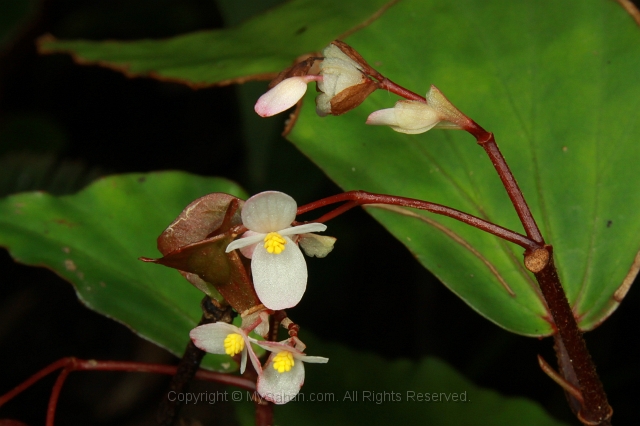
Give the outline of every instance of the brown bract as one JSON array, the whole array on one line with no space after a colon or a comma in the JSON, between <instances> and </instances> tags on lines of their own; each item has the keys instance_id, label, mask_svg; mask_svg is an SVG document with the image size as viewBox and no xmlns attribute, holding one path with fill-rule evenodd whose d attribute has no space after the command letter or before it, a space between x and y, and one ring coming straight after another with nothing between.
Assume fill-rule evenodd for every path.
<instances>
[{"instance_id":1,"label":"brown bract","mask_svg":"<svg viewBox=\"0 0 640 426\"><path fill-rule=\"evenodd\" d=\"M317 61L323 59L315 56L309 56L296 63L290 67L280 72L277 77L270 82L268 86L269 90L274 87L285 79L289 78L294 77L306 76Z\"/></svg>"},{"instance_id":2,"label":"brown bract","mask_svg":"<svg viewBox=\"0 0 640 426\"><path fill-rule=\"evenodd\" d=\"M149 262L156 263L176 269L192 284L210 297L219 298L218 292L238 313L252 308L260 303L247 272L248 260L240 256L234 251L230 253L225 252L227 246L237 236L232 232L241 224L240 209L244 201L227 194L213 193L191 202L158 238L158 248L164 257L157 259L140 259Z\"/></svg>"},{"instance_id":3,"label":"brown bract","mask_svg":"<svg viewBox=\"0 0 640 426\"><path fill-rule=\"evenodd\" d=\"M359 65L362 69L363 73L367 75L376 76L380 74L371 67L368 63L354 48L340 40L335 40L330 43L336 46L346 55Z\"/></svg>"},{"instance_id":4,"label":"brown bract","mask_svg":"<svg viewBox=\"0 0 640 426\"><path fill-rule=\"evenodd\" d=\"M379 87L376 82L365 77L363 77L362 83L346 88L334 96L330 101L331 107L331 115L341 115L357 107L372 93Z\"/></svg>"}]
</instances>

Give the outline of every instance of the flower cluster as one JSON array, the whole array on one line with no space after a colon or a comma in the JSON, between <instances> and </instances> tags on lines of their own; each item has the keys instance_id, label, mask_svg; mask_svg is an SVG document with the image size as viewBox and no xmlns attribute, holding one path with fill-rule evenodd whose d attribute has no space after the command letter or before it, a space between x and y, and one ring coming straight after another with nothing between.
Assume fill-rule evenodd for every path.
<instances>
[{"instance_id":1,"label":"flower cluster","mask_svg":"<svg viewBox=\"0 0 640 426\"><path fill-rule=\"evenodd\" d=\"M263 398L276 404L284 404L295 398L304 382L305 372L303 363L328 363L328 358L307 355L303 353L304 345L297 339L291 338L281 342L259 341L248 336L246 329L225 323L213 323L197 327L190 332L190 336L194 344L199 348L207 352L215 354L226 354L232 356L240 355L240 372L244 373L248 357L258 375L257 391ZM252 345L257 345L272 353L263 367L261 364L252 346Z\"/></svg>"},{"instance_id":2,"label":"flower cluster","mask_svg":"<svg viewBox=\"0 0 640 426\"><path fill-rule=\"evenodd\" d=\"M280 192L268 191L253 196L246 201L241 212L242 224L248 230L227 246L226 253L238 250L251 261L251 273L256 294L264 306L242 313L243 323L241 328L225 323L218 323L199 326L191 331L191 338L196 346L208 352L240 357L240 372L244 372L248 358L258 374L257 391L264 398L277 404L287 403L297 395L304 381L304 362L327 363L327 358L308 356L303 352L305 346L297 337L297 331L290 334L290 338L282 342L258 341L248 336L249 331L254 330L264 337L268 335L269 314L298 305L306 289L308 270L300 247L310 256L324 257L332 250L335 238L312 234L325 231L326 225L319 223L293 225L297 212L296 202L289 196ZM280 73L270 86L270 90L260 97L255 106L255 111L264 118L280 113L299 103L306 92L309 83L316 82L319 93L316 99L316 113L321 116L342 114L358 106L376 89L393 87L391 82L375 70L351 47L340 41L333 41L323 52L323 58L309 57ZM435 86L431 87L425 98L400 89L397 93L409 98L397 102L394 107L377 111L369 115L366 124L390 126L395 131L410 134L423 133L435 127L457 129L469 127L471 121L449 102ZM261 365L252 344L272 352L265 364Z\"/></svg>"},{"instance_id":3,"label":"flower cluster","mask_svg":"<svg viewBox=\"0 0 640 426\"><path fill-rule=\"evenodd\" d=\"M291 76L285 79L287 72L277 78L277 83L256 102L255 111L264 118L282 112L297 104L306 92L308 82L316 81L319 94L316 99L316 113L321 116L342 114L360 105L372 92L381 87L381 80L387 80L376 71L352 48L343 42L336 40L323 50L318 74L310 74L300 75L301 71L308 72L312 69L307 59L304 67L298 66L291 67ZM423 133L433 128L460 129L468 127L471 121L453 105L447 99L435 86L431 87L424 100L401 100L396 103L395 107L376 111L369 116L365 124L374 125L388 125L395 131L410 134Z\"/></svg>"}]
</instances>

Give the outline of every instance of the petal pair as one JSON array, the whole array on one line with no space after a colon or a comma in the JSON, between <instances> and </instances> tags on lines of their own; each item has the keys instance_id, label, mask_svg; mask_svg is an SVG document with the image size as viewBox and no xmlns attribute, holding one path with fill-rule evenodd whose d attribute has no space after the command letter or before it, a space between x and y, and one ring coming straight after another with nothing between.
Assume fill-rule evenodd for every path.
<instances>
[{"instance_id":1,"label":"petal pair","mask_svg":"<svg viewBox=\"0 0 640 426\"><path fill-rule=\"evenodd\" d=\"M272 342L264 341L257 344L263 348L272 352L262 371L258 378L257 387L258 393L264 398L276 404L284 404L295 398L304 382L305 376L305 372L303 363L328 363L328 358L313 356L308 356L301 351L287 344L287 341L281 342ZM276 365L278 358L283 358L285 364L290 365L288 369L280 365ZM274 365L281 368L274 368Z\"/></svg>"},{"instance_id":2,"label":"petal pair","mask_svg":"<svg viewBox=\"0 0 640 426\"><path fill-rule=\"evenodd\" d=\"M284 309L297 305L306 290L307 276L306 262L298 246L289 236L324 231L327 225L317 223L313 223L290 227L296 215L297 205L294 199L282 192L268 191L249 198L244 204L241 216L244 224L249 230L244 237L234 241L227 247L226 252L244 247L243 254L252 259L251 266L255 290L262 303L269 309L278 310ZM274 239L278 241L276 250L273 245Z\"/></svg>"},{"instance_id":3,"label":"petal pair","mask_svg":"<svg viewBox=\"0 0 640 426\"><path fill-rule=\"evenodd\" d=\"M241 357L240 372L244 373L248 356L257 372L260 373L262 369L258 359L250 344L257 342L248 336L242 329L230 324L219 322L199 326L191 330L190 336L194 344L199 348L209 353L216 354L227 354L234 355L241 352ZM229 344L235 344L235 348L229 350ZM242 344L239 346L238 335Z\"/></svg>"}]
</instances>

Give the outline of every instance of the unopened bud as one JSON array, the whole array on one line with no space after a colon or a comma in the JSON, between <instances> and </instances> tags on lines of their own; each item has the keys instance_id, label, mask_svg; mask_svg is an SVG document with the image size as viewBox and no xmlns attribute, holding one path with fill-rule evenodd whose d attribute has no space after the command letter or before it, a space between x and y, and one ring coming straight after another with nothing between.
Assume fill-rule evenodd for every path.
<instances>
[{"instance_id":1,"label":"unopened bud","mask_svg":"<svg viewBox=\"0 0 640 426\"><path fill-rule=\"evenodd\" d=\"M324 59L320 65L320 74L324 79L318 83L318 89L322 92L316 99L317 112L319 116L332 115L340 115L360 105L369 94L376 90L378 84L365 75L362 66L348 55L337 45L332 43L323 51ZM343 43L339 42L339 46L347 46ZM353 56L353 48L349 53Z\"/></svg>"},{"instance_id":2,"label":"unopened bud","mask_svg":"<svg viewBox=\"0 0 640 426\"><path fill-rule=\"evenodd\" d=\"M283 80L260 97L256 103L254 108L257 114L263 117L267 117L272 116L288 109L296 104L304 95L307 89L307 84L311 81L317 81L321 77L313 75L309 76L292 77Z\"/></svg>"},{"instance_id":3,"label":"unopened bud","mask_svg":"<svg viewBox=\"0 0 640 426\"><path fill-rule=\"evenodd\" d=\"M442 119L441 115L433 108L424 102L408 100L400 100L395 104L394 108L385 109L373 112L367 119L366 124L373 125L388 125L394 130L398 132L410 134L416 134L425 132L436 126Z\"/></svg>"}]
</instances>

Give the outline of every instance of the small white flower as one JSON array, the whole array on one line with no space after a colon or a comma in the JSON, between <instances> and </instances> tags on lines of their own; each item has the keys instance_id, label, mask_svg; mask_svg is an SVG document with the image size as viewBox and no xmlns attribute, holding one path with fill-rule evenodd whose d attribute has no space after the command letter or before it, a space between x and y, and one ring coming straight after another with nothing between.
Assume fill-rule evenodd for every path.
<instances>
[{"instance_id":1,"label":"small white flower","mask_svg":"<svg viewBox=\"0 0 640 426\"><path fill-rule=\"evenodd\" d=\"M306 355L302 351L287 344L288 341L280 342L274 342L262 341L257 343L258 345L272 353L258 378L257 387L257 391L263 398L276 404L284 404L292 400L299 392L305 378L305 372L303 363L328 363L328 358Z\"/></svg>"},{"instance_id":2,"label":"small white flower","mask_svg":"<svg viewBox=\"0 0 640 426\"><path fill-rule=\"evenodd\" d=\"M369 80L362 72L362 67L342 51L336 44L331 44L323 50L324 59L320 65L320 74L324 79L318 82L317 87L322 93L317 96L316 101L316 110L318 115L325 116L332 113L332 109L331 102L334 97L346 89L365 83Z\"/></svg>"},{"instance_id":3,"label":"small white flower","mask_svg":"<svg viewBox=\"0 0 640 426\"><path fill-rule=\"evenodd\" d=\"M194 344L199 348L209 353L216 354L227 354L231 356L241 353L241 357L240 374L244 373L248 354L254 367L259 374L261 371L261 366L259 360L250 344L257 342L253 339L248 337L244 330L231 324L219 322L199 326L191 330L190 336Z\"/></svg>"},{"instance_id":4,"label":"small white flower","mask_svg":"<svg viewBox=\"0 0 640 426\"><path fill-rule=\"evenodd\" d=\"M471 121L446 98L439 89L432 85L426 96L426 102L410 100L399 100L393 108L376 111L369 115L366 124L373 125L388 125L395 131L408 134L416 134L425 132L433 128L450 129L462 129L469 125Z\"/></svg>"},{"instance_id":5,"label":"small white flower","mask_svg":"<svg viewBox=\"0 0 640 426\"><path fill-rule=\"evenodd\" d=\"M289 236L313 232L320 232L326 230L326 224L312 223L291 227L297 213L297 205L294 199L282 192L268 191L253 196L245 202L241 214L244 226L250 230L241 237L228 245L226 252L246 247L241 253L252 259L251 268L256 292L262 303L269 309L278 310L284 309L297 305L305 292L307 280L307 266L301 251Z\"/></svg>"},{"instance_id":6,"label":"small white flower","mask_svg":"<svg viewBox=\"0 0 640 426\"><path fill-rule=\"evenodd\" d=\"M374 111L367 119L366 124L373 125L388 125L394 130L398 132L410 134L416 134L425 132L436 126L442 119L440 113L426 103L418 101L406 100L399 100L393 108Z\"/></svg>"},{"instance_id":7,"label":"small white flower","mask_svg":"<svg viewBox=\"0 0 640 426\"><path fill-rule=\"evenodd\" d=\"M304 95L307 89L308 83L312 81L319 81L321 77L314 75L291 77L283 80L260 97L256 103L254 108L257 114L263 117L270 117L288 109L296 104Z\"/></svg>"}]
</instances>

